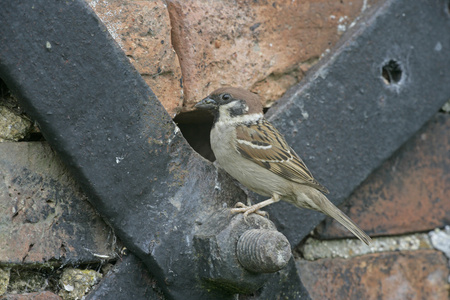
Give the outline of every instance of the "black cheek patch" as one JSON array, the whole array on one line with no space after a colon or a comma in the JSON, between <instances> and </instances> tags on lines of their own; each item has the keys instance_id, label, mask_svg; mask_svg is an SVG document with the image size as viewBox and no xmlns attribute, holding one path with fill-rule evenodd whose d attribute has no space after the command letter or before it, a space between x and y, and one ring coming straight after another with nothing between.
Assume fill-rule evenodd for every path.
<instances>
[{"instance_id":1,"label":"black cheek patch","mask_svg":"<svg viewBox=\"0 0 450 300\"><path fill-rule=\"evenodd\" d=\"M229 109L230 116L233 117L242 115L246 113L246 109L247 109L246 105L244 103L240 102L239 105L236 105L230 108Z\"/></svg>"}]
</instances>

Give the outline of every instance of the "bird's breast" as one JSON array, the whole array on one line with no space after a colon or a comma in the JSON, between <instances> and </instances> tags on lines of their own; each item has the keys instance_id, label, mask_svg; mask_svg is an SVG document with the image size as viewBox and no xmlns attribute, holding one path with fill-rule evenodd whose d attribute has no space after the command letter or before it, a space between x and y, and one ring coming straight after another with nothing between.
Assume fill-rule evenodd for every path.
<instances>
[{"instance_id":1,"label":"bird's breast","mask_svg":"<svg viewBox=\"0 0 450 300\"><path fill-rule=\"evenodd\" d=\"M211 146L218 163L225 171L242 184L251 190L263 196L271 196L276 193L283 197L289 197L292 193L294 183L287 180L279 176L263 167L248 159L243 157L237 150L236 145L236 132L234 126L223 126L216 123L211 132Z\"/></svg>"}]
</instances>

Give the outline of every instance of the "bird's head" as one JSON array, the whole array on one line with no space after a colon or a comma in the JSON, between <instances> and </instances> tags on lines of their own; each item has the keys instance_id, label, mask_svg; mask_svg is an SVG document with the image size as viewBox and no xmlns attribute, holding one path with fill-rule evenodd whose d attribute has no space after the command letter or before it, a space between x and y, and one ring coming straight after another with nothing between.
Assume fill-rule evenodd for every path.
<instances>
[{"instance_id":1,"label":"bird's head","mask_svg":"<svg viewBox=\"0 0 450 300\"><path fill-rule=\"evenodd\" d=\"M252 116L257 115L262 117L262 113L263 111L261 102L259 96L242 88L228 87L224 87L216 90L195 105L196 109L202 109L210 111L214 116L216 121L220 119L222 121L242 119L246 115Z\"/></svg>"}]
</instances>

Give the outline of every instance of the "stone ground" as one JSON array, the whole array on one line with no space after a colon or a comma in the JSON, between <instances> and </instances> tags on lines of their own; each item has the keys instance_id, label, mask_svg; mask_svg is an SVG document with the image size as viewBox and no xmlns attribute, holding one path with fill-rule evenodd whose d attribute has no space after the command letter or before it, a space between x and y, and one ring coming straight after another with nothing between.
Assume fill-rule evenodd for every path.
<instances>
[{"instance_id":1,"label":"stone ground","mask_svg":"<svg viewBox=\"0 0 450 300\"><path fill-rule=\"evenodd\" d=\"M302 79L306 71L334 46L342 35L375 1L311 1L299 2L285 1L253 3L238 1L232 5L227 0L215 5L203 0L191 1L105 1L89 0L89 4L106 26L111 34L172 116L177 117L191 110L194 103L221 85L240 85L262 95L267 108L288 89ZM295 249L296 261L303 282L314 299L449 299L450 227L450 189L450 143L448 133L450 126L449 103L430 122L365 181L340 208L374 238L374 245L367 247L356 241L337 223L328 219ZM4 181L0 193L0 299L80 299L107 274L113 265L123 254L122 248L111 230L95 212L40 134L38 126L25 115L5 85L1 82L0 117L0 154Z\"/></svg>"}]
</instances>

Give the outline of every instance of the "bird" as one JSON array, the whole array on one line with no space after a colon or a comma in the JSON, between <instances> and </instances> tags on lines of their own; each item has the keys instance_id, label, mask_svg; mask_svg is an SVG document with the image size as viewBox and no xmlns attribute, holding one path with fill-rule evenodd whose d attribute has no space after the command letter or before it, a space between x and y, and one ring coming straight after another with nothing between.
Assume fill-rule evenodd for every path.
<instances>
[{"instance_id":1,"label":"bird","mask_svg":"<svg viewBox=\"0 0 450 300\"><path fill-rule=\"evenodd\" d=\"M288 144L282 134L269 122L264 118L262 105L260 96L245 89L237 87L222 87L214 91L195 105L195 109L208 111L213 115L214 119L210 135L211 148L220 167L243 185L253 192L271 198L252 205L246 205L239 202L231 209L231 213L243 213L245 217L253 213L260 213L262 208L282 200L301 208L316 210L333 218L345 227L364 243L368 245L372 242L371 238L357 225L327 198L328 189L316 180L303 161Z\"/></svg>"}]
</instances>

